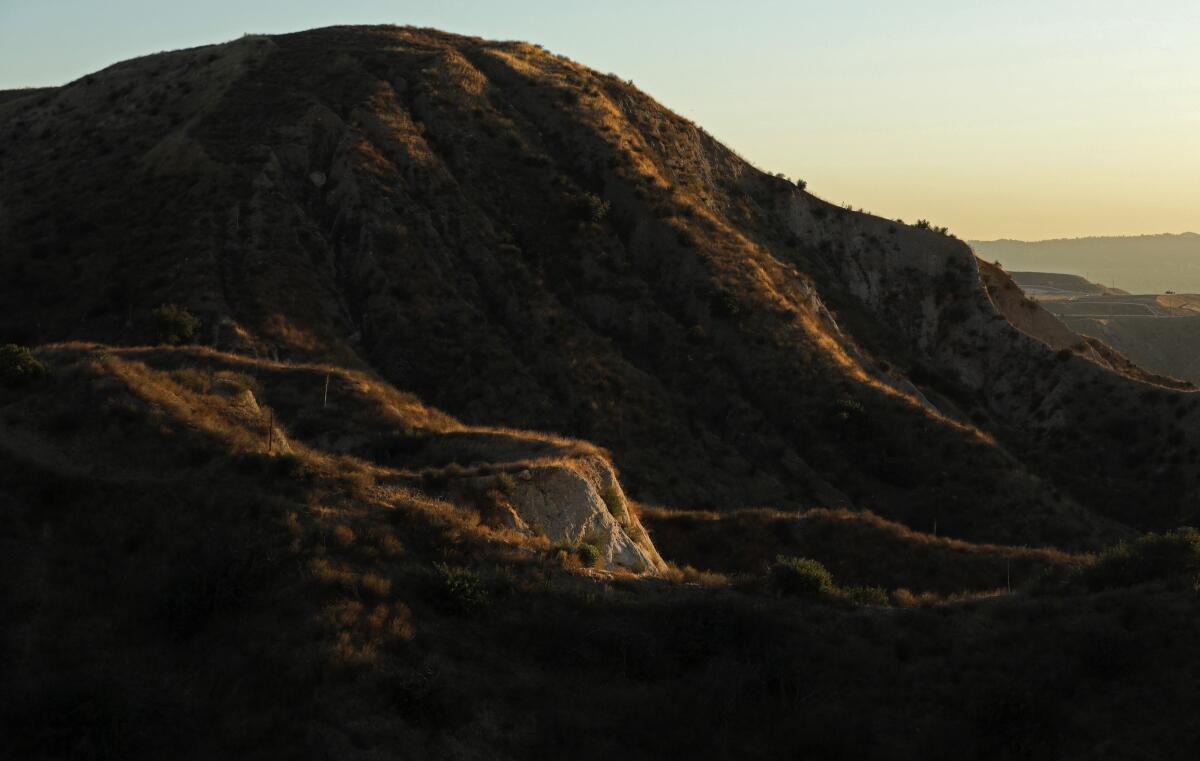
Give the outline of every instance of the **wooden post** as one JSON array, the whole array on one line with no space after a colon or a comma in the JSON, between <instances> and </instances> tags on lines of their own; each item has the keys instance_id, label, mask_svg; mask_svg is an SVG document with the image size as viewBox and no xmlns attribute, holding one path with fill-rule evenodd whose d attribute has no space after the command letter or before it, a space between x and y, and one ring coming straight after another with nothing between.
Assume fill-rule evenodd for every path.
<instances>
[{"instance_id":1,"label":"wooden post","mask_svg":"<svg viewBox=\"0 0 1200 761\"><path fill-rule=\"evenodd\" d=\"M329 385L330 381L330 376L327 372L325 380L324 392L323 401L323 409L327 407Z\"/></svg>"}]
</instances>

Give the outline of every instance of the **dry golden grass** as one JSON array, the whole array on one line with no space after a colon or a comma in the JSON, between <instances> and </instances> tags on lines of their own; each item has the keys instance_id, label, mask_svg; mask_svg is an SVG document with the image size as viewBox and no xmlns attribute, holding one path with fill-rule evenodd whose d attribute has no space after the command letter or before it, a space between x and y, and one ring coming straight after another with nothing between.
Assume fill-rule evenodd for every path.
<instances>
[{"instance_id":1,"label":"dry golden grass","mask_svg":"<svg viewBox=\"0 0 1200 761\"><path fill-rule=\"evenodd\" d=\"M944 594L929 591L915 592L906 588L900 588L891 592L890 599L893 605L903 608L929 608L943 605L985 600L1001 597L1011 593L1005 588Z\"/></svg>"},{"instance_id":2,"label":"dry golden grass","mask_svg":"<svg viewBox=\"0 0 1200 761\"><path fill-rule=\"evenodd\" d=\"M729 578L724 574L708 571L699 570L690 565L678 566L670 563L664 576L668 580L678 584L688 584L711 588L728 586Z\"/></svg>"},{"instance_id":3,"label":"dry golden grass","mask_svg":"<svg viewBox=\"0 0 1200 761\"><path fill-rule=\"evenodd\" d=\"M317 387L330 374L343 414L356 415L348 423L376 424L381 417L413 429L436 433L429 447L451 461L482 463L457 470L460 478L546 465L575 467L577 458L608 453L586 442L503 427L467 427L366 375L320 365L258 361L203 349L112 349L91 345L64 345L44 350L59 361L81 361L93 378L115 378L152 415L215 440L226 450L262 455L265 451L265 420L250 417L222 394L212 393L217 381L257 391L261 401L276 401L293 416L304 409L292 402L304 386ZM862 512L813 510L799 517L786 511L746 510L728 513L670 511L629 503L630 516L643 514L662 551L679 565L669 573L673 580L710 586L725 585L724 573L760 572L764 563L777 554L813 555L824 561L842 583L882 584L947 594L966 589L991 589L1001 582L1006 565L1020 583L1040 568L1073 564L1078 558L1049 550L1025 550L930 536ZM367 560L403 556L405 544L396 536L356 528L370 509L413 511L439 526L450 541L476 541L536 549L541 541L498 526L472 506L432 496L403 484L416 473L353 456L331 453L286 436L288 418L264 406L263 416L274 417L276 444L287 440L289 471L309 480L327 494L310 511L327 523L328 546L340 552L353 550ZM348 575L337 561L321 558L313 573L329 583L385 596L385 576ZM578 560L564 555L559 561L573 569ZM780 527L796 522L797 530L785 536Z\"/></svg>"}]
</instances>

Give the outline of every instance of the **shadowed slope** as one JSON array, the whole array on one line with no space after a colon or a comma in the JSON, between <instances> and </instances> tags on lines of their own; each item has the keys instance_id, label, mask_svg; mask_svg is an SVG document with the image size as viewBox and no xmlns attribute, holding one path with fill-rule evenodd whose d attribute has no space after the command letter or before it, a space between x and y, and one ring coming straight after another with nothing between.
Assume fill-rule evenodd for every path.
<instances>
[{"instance_id":1,"label":"shadowed slope","mask_svg":"<svg viewBox=\"0 0 1200 761\"><path fill-rule=\"evenodd\" d=\"M0 196L5 301L17 305L0 322L7 335L30 340L85 338L135 342L147 335L149 310L166 300L181 303L204 317L203 340L241 352L373 367L390 382L471 423L557 431L610 448L635 496L674 505L704 507L858 505L919 527L939 516L945 533L974 539L1085 546L1114 535L1089 510L1143 526L1177 522L1195 490L1195 473L1180 464L1189 455L1195 399L1138 387L1083 360L1063 359L1012 329L987 300L967 246L945 236L831 206L749 166L703 132L624 83L522 43L499 43L403 28L333 28L148 57L116 66L57 90L0 106L6 182ZM1104 459L1105 481L1083 477L1079 464ZM1130 426L1161 432L1125 447ZM1163 400L1154 413L1135 409L1143 393Z\"/></svg>"},{"instance_id":2,"label":"shadowed slope","mask_svg":"<svg viewBox=\"0 0 1200 761\"><path fill-rule=\"evenodd\" d=\"M295 366L203 351L69 345L39 350L51 378L16 392L0 389L0 505L3 509L0 650L8 666L0 690L0 753L7 757L234 758L554 757L625 758L921 758L954 756L1049 758L1115 753L1191 758L1195 739L1178 735L1196 696L1197 599L1192 576L1173 572L1131 588L1087 592L1057 583L1007 597L966 595L947 605L896 593L897 608L781 599L759 578L694 577L704 585L590 572L546 542L488 524L477 506L434 496L392 481L411 452L393 447L397 425L438 438L470 431L371 377L319 366ZM1032 569L1079 561L1053 553L971 545L918 535L868 515L818 511L800 517L762 513L693 516L742 543L762 527L800 526L779 549L819 552L846 582L911 584L917 591L987 583L1009 558L1018 582ZM321 426L330 444L382 443L374 459L328 453L300 431L304 412L324 409L318 394L326 372L345 427ZM571 441L488 430L472 452L501 440L503 456L572 452ZM268 453L260 416L245 415L248 399L222 390L232 383L272 406L290 455Z\"/></svg>"}]
</instances>

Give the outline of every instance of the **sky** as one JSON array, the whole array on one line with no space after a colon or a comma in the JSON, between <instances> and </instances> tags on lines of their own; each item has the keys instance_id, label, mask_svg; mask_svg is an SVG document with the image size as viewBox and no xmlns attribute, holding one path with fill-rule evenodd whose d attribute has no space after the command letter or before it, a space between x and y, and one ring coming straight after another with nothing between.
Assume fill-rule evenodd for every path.
<instances>
[{"instance_id":1,"label":"sky","mask_svg":"<svg viewBox=\"0 0 1200 761\"><path fill-rule=\"evenodd\" d=\"M707 130L761 169L803 179L816 195L892 218L927 219L965 239L1038 238L1200 231L1200 3L1195 0L821 0L618 0L582 2L539 0L290 0L281 3L246 0L0 0L0 88L61 84L112 63L147 53L230 40L247 33L275 33L346 23L407 23L489 38L530 40L600 71L616 73Z\"/></svg>"}]
</instances>

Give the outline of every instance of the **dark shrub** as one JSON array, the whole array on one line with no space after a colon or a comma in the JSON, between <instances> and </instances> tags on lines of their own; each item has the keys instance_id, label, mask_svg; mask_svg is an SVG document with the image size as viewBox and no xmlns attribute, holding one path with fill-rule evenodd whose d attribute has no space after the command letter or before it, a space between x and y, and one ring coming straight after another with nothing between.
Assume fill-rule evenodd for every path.
<instances>
[{"instance_id":1,"label":"dark shrub","mask_svg":"<svg viewBox=\"0 0 1200 761\"><path fill-rule=\"evenodd\" d=\"M825 597L832 593L834 589L833 579L828 570L819 562L808 558L788 557L782 555L777 557L769 572L769 579L772 587L781 594L811 599L817 599Z\"/></svg>"},{"instance_id":2,"label":"dark shrub","mask_svg":"<svg viewBox=\"0 0 1200 761\"><path fill-rule=\"evenodd\" d=\"M710 308L715 315L727 318L731 318L735 317L741 313L741 304L733 294L724 292L715 292L710 299Z\"/></svg>"},{"instance_id":3,"label":"dark shrub","mask_svg":"<svg viewBox=\"0 0 1200 761\"><path fill-rule=\"evenodd\" d=\"M1123 587L1159 580L1172 576L1200 573L1200 532L1193 528L1185 527L1162 534L1147 534L1130 543L1123 543L1104 552L1080 570L1079 575L1084 584L1092 590Z\"/></svg>"},{"instance_id":4,"label":"dark shrub","mask_svg":"<svg viewBox=\"0 0 1200 761\"><path fill-rule=\"evenodd\" d=\"M435 591L441 604L447 609L464 613L471 612L485 606L488 602L488 594L481 578L475 571L461 566L453 566L439 562L433 564L436 581Z\"/></svg>"},{"instance_id":5,"label":"dark shrub","mask_svg":"<svg viewBox=\"0 0 1200 761\"><path fill-rule=\"evenodd\" d=\"M47 370L44 364L35 358L29 348L8 344L0 348L0 385L11 388L15 388L27 385L43 378L47 375Z\"/></svg>"},{"instance_id":6,"label":"dark shrub","mask_svg":"<svg viewBox=\"0 0 1200 761\"><path fill-rule=\"evenodd\" d=\"M170 344L179 344L191 339L200 326L200 320L185 309L174 304L167 303L152 311L156 332L160 341Z\"/></svg>"},{"instance_id":7,"label":"dark shrub","mask_svg":"<svg viewBox=\"0 0 1200 761\"><path fill-rule=\"evenodd\" d=\"M318 473L310 465L301 458L292 454L286 453L273 458L273 467L278 475L295 481L304 482L312 481Z\"/></svg>"},{"instance_id":8,"label":"dark shrub","mask_svg":"<svg viewBox=\"0 0 1200 761\"><path fill-rule=\"evenodd\" d=\"M594 194L585 191L574 196L570 200L569 206L572 216L583 222L600 223L606 217L610 207L609 203L603 200Z\"/></svg>"}]
</instances>

